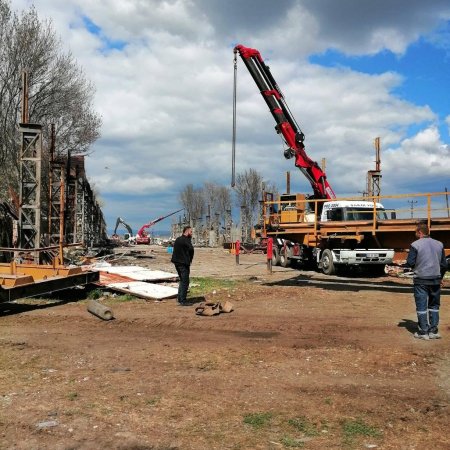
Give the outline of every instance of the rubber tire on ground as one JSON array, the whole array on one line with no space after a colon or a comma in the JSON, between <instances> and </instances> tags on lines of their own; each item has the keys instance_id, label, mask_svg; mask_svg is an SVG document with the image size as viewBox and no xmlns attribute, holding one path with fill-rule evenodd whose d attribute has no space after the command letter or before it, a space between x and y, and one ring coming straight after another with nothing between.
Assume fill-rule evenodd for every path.
<instances>
[{"instance_id":1,"label":"rubber tire on ground","mask_svg":"<svg viewBox=\"0 0 450 450\"><path fill-rule=\"evenodd\" d=\"M280 253L280 265L285 268L290 266L291 264L292 249L288 247L285 247L285 249L282 249Z\"/></svg>"},{"instance_id":2,"label":"rubber tire on ground","mask_svg":"<svg viewBox=\"0 0 450 450\"><path fill-rule=\"evenodd\" d=\"M335 265L333 261L333 256L331 250L327 249L325 249L322 254L321 260L322 272L327 275L333 275L336 273L336 269Z\"/></svg>"},{"instance_id":3,"label":"rubber tire on ground","mask_svg":"<svg viewBox=\"0 0 450 450\"><path fill-rule=\"evenodd\" d=\"M272 256L272 266L276 266L280 265L280 253L278 247L274 245L273 247Z\"/></svg>"}]
</instances>

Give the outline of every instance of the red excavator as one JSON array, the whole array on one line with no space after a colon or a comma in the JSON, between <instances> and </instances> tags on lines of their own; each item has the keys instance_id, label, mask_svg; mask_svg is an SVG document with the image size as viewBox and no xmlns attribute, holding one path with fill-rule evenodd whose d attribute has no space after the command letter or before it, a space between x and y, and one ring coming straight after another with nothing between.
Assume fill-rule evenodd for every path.
<instances>
[{"instance_id":1,"label":"red excavator","mask_svg":"<svg viewBox=\"0 0 450 450\"><path fill-rule=\"evenodd\" d=\"M292 115L281 91L278 85L273 77L269 68L264 62L258 50L246 47L242 45L238 45L234 48L235 60L236 65L236 55L238 52L255 82L260 92L276 122L275 128L277 133L281 133L288 148L284 152L284 156L288 159L295 157L295 166L299 168L312 185L314 195L308 198L321 199L332 199L336 198L335 194L332 189L327 180L326 175L317 163L308 157L305 150L304 139L305 137Z\"/></svg>"},{"instance_id":2,"label":"red excavator","mask_svg":"<svg viewBox=\"0 0 450 450\"><path fill-rule=\"evenodd\" d=\"M136 237L136 244L150 244L150 237L147 232L146 229L147 229L153 226L157 223L183 210L185 208L183 208L166 215L158 218L148 223L143 225L137 232Z\"/></svg>"}]
</instances>

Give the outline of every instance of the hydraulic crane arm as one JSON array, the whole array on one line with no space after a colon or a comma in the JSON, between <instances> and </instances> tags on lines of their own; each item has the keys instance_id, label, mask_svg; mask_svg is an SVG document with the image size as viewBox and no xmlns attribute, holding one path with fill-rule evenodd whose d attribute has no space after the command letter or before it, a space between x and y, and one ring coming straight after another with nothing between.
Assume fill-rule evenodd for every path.
<instances>
[{"instance_id":1,"label":"hydraulic crane arm","mask_svg":"<svg viewBox=\"0 0 450 450\"><path fill-rule=\"evenodd\" d=\"M146 229L151 227L160 221L164 220L164 219L173 215L183 210L185 208L183 208L169 214L158 218L146 224L145 224L138 230L137 235L139 237L143 237Z\"/></svg>"},{"instance_id":2,"label":"hydraulic crane arm","mask_svg":"<svg viewBox=\"0 0 450 450\"><path fill-rule=\"evenodd\" d=\"M314 192L314 198L323 199L332 199L336 197L326 178L326 175L317 163L309 158L305 151L305 147L303 142L305 137L292 115L281 91L271 73L269 68L264 62L258 50L246 47L242 45L237 45L234 49L234 54L239 53L247 68L255 82L272 115L276 122L276 128L277 133L281 133L288 147L283 154L287 158L295 157L295 166L299 168L311 184Z\"/></svg>"}]
</instances>

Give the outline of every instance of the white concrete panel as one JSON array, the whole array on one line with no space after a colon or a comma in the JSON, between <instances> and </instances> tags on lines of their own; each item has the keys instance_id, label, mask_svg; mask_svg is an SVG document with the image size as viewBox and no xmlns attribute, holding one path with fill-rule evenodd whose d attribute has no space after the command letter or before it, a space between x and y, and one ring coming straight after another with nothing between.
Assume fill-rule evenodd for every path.
<instances>
[{"instance_id":1,"label":"white concrete panel","mask_svg":"<svg viewBox=\"0 0 450 450\"><path fill-rule=\"evenodd\" d=\"M144 298L161 300L168 298L176 297L178 292L177 288L138 281L133 282L115 283L106 285L108 288L116 290L133 295Z\"/></svg>"},{"instance_id":2,"label":"white concrete panel","mask_svg":"<svg viewBox=\"0 0 450 450\"><path fill-rule=\"evenodd\" d=\"M112 266L110 267L102 267L101 270L105 272L115 274L122 275L135 280L142 281L154 281L171 280L178 277L178 275L173 273L166 272L158 270L153 270L138 266Z\"/></svg>"}]
</instances>

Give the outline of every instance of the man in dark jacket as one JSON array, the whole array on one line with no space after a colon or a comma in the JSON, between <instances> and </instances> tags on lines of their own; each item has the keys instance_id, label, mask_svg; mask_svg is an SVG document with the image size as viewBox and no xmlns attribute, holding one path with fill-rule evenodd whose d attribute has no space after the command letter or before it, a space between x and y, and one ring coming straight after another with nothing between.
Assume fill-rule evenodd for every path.
<instances>
[{"instance_id":1,"label":"man in dark jacket","mask_svg":"<svg viewBox=\"0 0 450 450\"><path fill-rule=\"evenodd\" d=\"M187 292L189 287L190 267L194 254L194 249L191 241L192 237L192 228L189 226L184 227L182 235L175 240L171 262L174 264L179 276L178 303L180 305L187 305Z\"/></svg>"},{"instance_id":2,"label":"man in dark jacket","mask_svg":"<svg viewBox=\"0 0 450 450\"><path fill-rule=\"evenodd\" d=\"M448 266L444 251L443 243L429 237L429 231L427 223L419 223L416 228L416 236L418 240L414 241L411 245L407 260L406 265L413 268L414 272L414 295L418 320L418 330L413 336L420 339L438 339L441 337L438 331L440 299L440 291L443 277Z\"/></svg>"}]
</instances>

